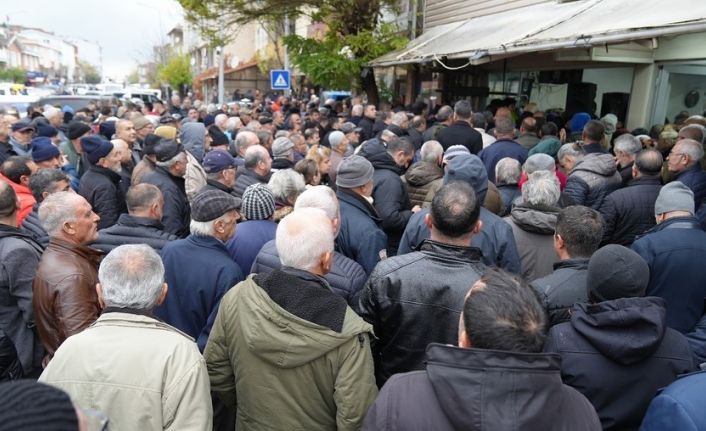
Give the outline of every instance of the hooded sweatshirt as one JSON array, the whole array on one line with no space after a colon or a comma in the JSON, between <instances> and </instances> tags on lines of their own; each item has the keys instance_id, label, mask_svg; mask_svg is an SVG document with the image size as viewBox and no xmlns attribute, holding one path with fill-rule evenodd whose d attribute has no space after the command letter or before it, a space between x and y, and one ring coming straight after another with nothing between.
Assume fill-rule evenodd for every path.
<instances>
[{"instance_id":1,"label":"hooded sweatshirt","mask_svg":"<svg viewBox=\"0 0 706 431\"><path fill-rule=\"evenodd\" d=\"M522 269L522 275L528 280L534 280L552 273L554 263L558 261L553 244L553 235L555 231L559 208L547 207L541 208L520 204L513 208L510 215L505 219L511 226L521 261Z\"/></svg>"},{"instance_id":2,"label":"hooded sweatshirt","mask_svg":"<svg viewBox=\"0 0 706 431\"><path fill-rule=\"evenodd\" d=\"M212 391L232 407L237 406L236 430L358 430L368 408L377 395L368 335L373 329L347 306L345 300L332 292L324 279L303 271L285 269L250 277L230 290L223 298L204 355L208 365Z\"/></svg>"},{"instance_id":3,"label":"hooded sweatshirt","mask_svg":"<svg viewBox=\"0 0 706 431\"><path fill-rule=\"evenodd\" d=\"M184 146L185 150L192 154L200 164L202 161L205 153L204 144L206 129L203 123L195 122L189 122L182 125L180 132L180 138L181 142Z\"/></svg>"}]
</instances>

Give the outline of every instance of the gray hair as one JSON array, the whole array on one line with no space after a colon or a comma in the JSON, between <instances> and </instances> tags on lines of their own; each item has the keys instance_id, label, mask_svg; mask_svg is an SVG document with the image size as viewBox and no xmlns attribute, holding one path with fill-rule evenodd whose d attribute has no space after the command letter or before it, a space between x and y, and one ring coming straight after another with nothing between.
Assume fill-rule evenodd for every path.
<instances>
[{"instance_id":1,"label":"gray hair","mask_svg":"<svg viewBox=\"0 0 706 431\"><path fill-rule=\"evenodd\" d=\"M38 215L42 226L50 237L55 237L61 230L64 223L68 222L72 222L76 220L76 215L77 203L84 198L73 192L67 191L54 193L48 196L44 200L39 206Z\"/></svg>"},{"instance_id":2,"label":"gray hair","mask_svg":"<svg viewBox=\"0 0 706 431\"><path fill-rule=\"evenodd\" d=\"M453 108L447 105L443 105L439 110L436 115L436 117L437 121L442 122L447 121L452 116L454 112Z\"/></svg>"},{"instance_id":3,"label":"gray hair","mask_svg":"<svg viewBox=\"0 0 706 431\"><path fill-rule=\"evenodd\" d=\"M327 217L331 220L340 218L340 210L335 192L330 187L320 185L309 188L298 197L294 206L294 210L305 208L317 208L323 210Z\"/></svg>"},{"instance_id":4,"label":"gray hair","mask_svg":"<svg viewBox=\"0 0 706 431\"><path fill-rule=\"evenodd\" d=\"M682 153L687 154L690 160L690 163L699 162L703 158L704 154L704 150L702 144L692 139L683 139L674 144L680 146Z\"/></svg>"},{"instance_id":5,"label":"gray hair","mask_svg":"<svg viewBox=\"0 0 706 431\"><path fill-rule=\"evenodd\" d=\"M190 222L190 232L192 235L203 236L211 236L211 237L215 235L215 223L218 219L202 222L204 221L196 221L192 219Z\"/></svg>"},{"instance_id":6,"label":"gray hair","mask_svg":"<svg viewBox=\"0 0 706 431\"><path fill-rule=\"evenodd\" d=\"M391 123L395 125L400 126L406 121L408 120L408 118L406 112L402 111L400 112L394 113L392 116Z\"/></svg>"},{"instance_id":7,"label":"gray hair","mask_svg":"<svg viewBox=\"0 0 706 431\"><path fill-rule=\"evenodd\" d=\"M534 206L556 206L560 196L560 186L559 181L554 172L544 170L540 170L528 175L528 179L522 188L522 199L524 203Z\"/></svg>"},{"instance_id":8,"label":"gray hair","mask_svg":"<svg viewBox=\"0 0 706 431\"><path fill-rule=\"evenodd\" d=\"M634 155L642 150L642 145L639 139L631 134L626 133L616 137L613 144L614 146L614 151L616 152L620 151L628 154L629 155Z\"/></svg>"},{"instance_id":9,"label":"gray hair","mask_svg":"<svg viewBox=\"0 0 706 431\"><path fill-rule=\"evenodd\" d=\"M577 149L575 145L571 143L569 143L561 146L557 154L557 160L561 161L564 157L569 156L577 158L581 157L584 153L579 149Z\"/></svg>"},{"instance_id":10,"label":"gray hair","mask_svg":"<svg viewBox=\"0 0 706 431\"><path fill-rule=\"evenodd\" d=\"M228 116L225 114L221 113L221 114L216 115L214 119L214 124L218 127L224 127L226 123L228 120Z\"/></svg>"},{"instance_id":11,"label":"gray hair","mask_svg":"<svg viewBox=\"0 0 706 431\"><path fill-rule=\"evenodd\" d=\"M51 106L46 108L43 112L43 116L48 120L60 114L63 114L61 110L53 106Z\"/></svg>"},{"instance_id":12,"label":"gray hair","mask_svg":"<svg viewBox=\"0 0 706 431\"><path fill-rule=\"evenodd\" d=\"M552 171L556 171L556 164L554 158L546 154L538 153L528 157L523 166L523 169L527 175L540 170Z\"/></svg>"},{"instance_id":13,"label":"gray hair","mask_svg":"<svg viewBox=\"0 0 706 431\"><path fill-rule=\"evenodd\" d=\"M282 265L302 270L311 270L317 266L322 254L333 252L334 248L334 235L330 222L323 210L316 208L302 208L293 212L279 222L276 233L276 246Z\"/></svg>"},{"instance_id":14,"label":"gray hair","mask_svg":"<svg viewBox=\"0 0 706 431\"><path fill-rule=\"evenodd\" d=\"M381 135L381 139L386 140L391 140L397 138L397 135L393 132L387 129L386 129L382 131Z\"/></svg>"},{"instance_id":15,"label":"gray hair","mask_svg":"<svg viewBox=\"0 0 706 431\"><path fill-rule=\"evenodd\" d=\"M364 111L364 109L363 105L359 104L355 104L351 109L351 116L362 116Z\"/></svg>"},{"instance_id":16,"label":"gray hair","mask_svg":"<svg viewBox=\"0 0 706 431\"><path fill-rule=\"evenodd\" d=\"M700 124L688 124L690 125L683 126L680 130L680 131L685 130L689 130L693 129L698 130L701 136L701 143L705 143L703 142L706 141L706 127Z\"/></svg>"},{"instance_id":17,"label":"gray hair","mask_svg":"<svg viewBox=\"0 0 706 431\"><path fill-rule=\"evenodd\" d=\"M250 138L257 138L257 135L251 131L247 130L243 130L238 133L234 141L236 147L236 151L239 153L244 147L246 151L249 146Z\"/></svg>"},{"instance_id":18,"label":"gray hair","mask_svg":"<svg viewBox=\"0 0 706 431\"><path fill-rule=\"evenodd\" d=\"M267 151L263 146L259 145L254 145L247 148L244 157L244 167L251 169L257 166L258 163L264 161L267 153Z\"/></svg>"},{"instance_id":19,"label":"gray hair","mask_svg":"<svg viewBox=\"0 0 706 431\"><path fill-rule=\"evenodd\" d=\"M293 149L294 143L287 137L280 137L275 139L272 145L272 150L274 154L281 154L283 149L288 148L287 152L276 157L285 158L289 155L293 153Z\"/></svg>"},{"instance_id":20,"label":"gray hair","mask_svg":"<svg viewBox=\"0 0 706 431\"><path fill-rule=\"evenodd\" d=\"M431 140L424 143L421 148L420 151L421 160L428 162L436 162L440 156L442 156L444 152L443 147L439 142L434 140Z\"/></svg>"},{"instance_id":21,"label":"gray hair","mask_svg":"<svg viewBox=\"0 0 706 431\"><path fill-rule=\"evenodd\" d=\"M519 161L513 158L506 157L497 162L495 169L495 174L496 178L495 185L518 184L521 176L521 167Z\"/></svg>"},{"instance_id":22,"label":"gray hair","mask_svg":"<svg viewBox=\"0 0 706 431\"><path fill-rule=\"evenodd\" d=\"M99 280L103 294L103 299L106 306L122 308L131 308L141 310L151 310L156 306L162 291L164 280L164 267L160 257L152 248L144 244L129 244L119 246L111 251L101 262L98 273Z\"/></svg>"},{"instance_id":23,"label":"gray hair","mask_svg":"<svg viewBox=\"0 0 706 431\"><path fill-rule=\"evenodd\" d=\"M177 162L186 158L188 161L188 157L186 157L186 152L182 151L170 159L165 161L158 161L156 162L156 166L163 167L167 169L168 170L172 168ZM184 157L181 156L184 155Z\"/></svg>"},{"instance_id":24,"label":"gray hair","mask_svg":"<svg viewBox=\"0 0 706 431\"><path fill-rule=\"evenodd\" d=\"M245 129L249 131L256 131L260 129L261 128L261 124L256 120L250 120L245 128Z\"/></svg>"},{"instance_id":25,"label":"gray hair","mask_svg":"<svg viewBox=\"0 0 706 431\"><path fill-rule=\"evenodd\" d=\"M240 118L238 117L229 117L226 123L226 130L232 132L242 127L242 122Z\"/></svg>"},{"instance_id":26,"label":"gray hair","mask_svg":"<svg viewBox=\"0 0 706 431\"><path fill-rule=\"evenodd\" d=\"M274 134L274 138L277 139L278 139L282 137L287 137L289 136L289 132L286 130L279 130ZM265 134L272 134L268 131L264 131Z\"/></svg>"},{"instance_id":27,"label":"gray hair","mask_svg":"<svg viewBox=\"0 0 706 431\"><path fill-rule=\"evenodd\" d=\"M273 173L268 183L268 186L273 193L275 199L283 202L287 202L291 199L296 200L299 195L304 191L306 186L304 178L301 174L292 169L282 169Z\"/></svg>"}]
</instances>

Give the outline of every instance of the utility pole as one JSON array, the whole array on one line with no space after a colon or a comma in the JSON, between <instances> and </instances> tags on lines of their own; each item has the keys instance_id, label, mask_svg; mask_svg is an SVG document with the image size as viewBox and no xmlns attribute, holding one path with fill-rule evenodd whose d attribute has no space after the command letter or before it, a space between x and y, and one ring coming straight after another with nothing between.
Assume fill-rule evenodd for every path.
<instances>
[{"instance_id":1,"label":"utility pole","mask_svg":"<svg viewBox=\"0 0 706 431\"><path fill-rule=\"evenodd\" d=\"M217 51L219 58L218 83L218 103L220 108L224 102L224 46L217 47Z\"/></svg>"},{"instance_id":2,"label":"utility pole","mask_svg":"<svg viewBox=\"0 0 706 431\"><path fill-rule=\"evenodd\" d=\"M290 72L289 77L290 75L290 89L284 91L285 96L289 97L291 92L291 84L292 74L290 70L288 51L285 43L284 48L284 69ZM289 35L290 26L289 21L289 16L285 14L284 24L285 30L284 28L284 33L285 37Z\"/></svg>"}]
</instances>

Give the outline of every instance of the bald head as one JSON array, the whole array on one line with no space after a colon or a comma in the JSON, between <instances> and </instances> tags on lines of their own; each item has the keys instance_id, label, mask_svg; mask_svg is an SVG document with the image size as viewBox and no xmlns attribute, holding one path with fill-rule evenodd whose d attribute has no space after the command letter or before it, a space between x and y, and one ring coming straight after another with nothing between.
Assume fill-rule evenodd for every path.
<instances>
[{"instance_id":1,"label":"bald head","mask_svg":"<svg viewBox=\"0 0 706 431\"><path fill-rule=\"evenodd\" d=\"M678 140L686 139L690 139L699 142L703 143L706 133L706 129L703 125L694 123L689 125L684 126L679 130L678 135Z\"/></svg>"},{"instance_id":2,"label":"bald head","mask_svg":"<svg viewBox=\"0 0 706 431\"><path fill-rule=\"evenodd\" d=\"M660 175L663 164L663 159L662 155L659 151L651 149L647 149L641 151L636 155L634 169L638 174L638 175L656 176Z\"/></svg>"}]
</instances>

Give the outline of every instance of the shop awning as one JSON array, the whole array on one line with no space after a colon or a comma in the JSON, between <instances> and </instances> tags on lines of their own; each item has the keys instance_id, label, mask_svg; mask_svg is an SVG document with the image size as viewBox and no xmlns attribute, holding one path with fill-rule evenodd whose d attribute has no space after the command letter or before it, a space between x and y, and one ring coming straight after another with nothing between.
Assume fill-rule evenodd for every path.
<instances>
[{"instance_id":1,"label":"shop awning","mask_svg":"<svg viewBox=\"0 0 706 431\"><path fill-rule=\"evenodd\" d=\"M371 66L380 67L447 59L466 59L468 65L479 65L514 55L533 52L587 47L674 35L706 31L706 1L700 0L611 0L587 0L560 3L552 2L539 4L434 27L408 43L405 48L391 52L370 62Z\"/></svg>"}]
</instances>

